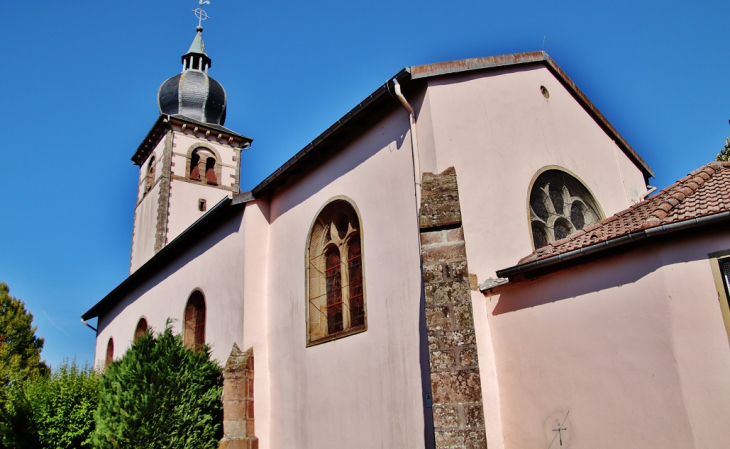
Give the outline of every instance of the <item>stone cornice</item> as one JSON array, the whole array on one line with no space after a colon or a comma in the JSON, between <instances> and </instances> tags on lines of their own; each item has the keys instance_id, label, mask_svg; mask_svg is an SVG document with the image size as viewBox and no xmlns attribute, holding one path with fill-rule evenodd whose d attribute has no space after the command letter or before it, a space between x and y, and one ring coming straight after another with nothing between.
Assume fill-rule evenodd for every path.
<instances>
[{"instance_id":1,"label":"stone cornice","mask_svg":"<svg viewBox=\"0 0 730 449\"><path fill-rule=\"evenodd\" d=\"M244 149L254 140L217 125L201 123L183 116L178 115L174 116L166 116L160 115L135 152L131 159L135 165L141 166L150 154L159 143L166 132L171 131L181 133L211 142L215 142L222 145L226 145L238 149Z\"/></svg>"}]
</instances>

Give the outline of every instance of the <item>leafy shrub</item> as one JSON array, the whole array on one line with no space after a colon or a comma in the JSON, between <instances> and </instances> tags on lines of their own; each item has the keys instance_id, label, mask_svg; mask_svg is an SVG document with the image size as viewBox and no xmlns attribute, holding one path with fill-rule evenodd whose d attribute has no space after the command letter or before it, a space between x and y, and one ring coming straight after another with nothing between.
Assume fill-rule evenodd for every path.
<instances>
[{"instance_id":1,"label":"leafy shrub","mask_svg":"<svg viewBox=\"0 0 730 449\"><path fill-rule=\"evenodd\" d=\"M59 368L55 369L50 377L37 377L16 384L8 389L8 399L0 420L0 433L4 447L31 448L78 448L91 447L91 435L94 428L94 412L97 406L100 375L89 366L78 367L74 360L70 363L64 361Z\"/></svg>"},{"instance_id":2,"label":"leafy shrub","mask_svg":"<svg viewBox=\"0 0 730 449\"><path fill-rule=\"evenodd\" d=\"M158 335L146 334L138 339L122 358L109 365L101 381L100 400L96 415L95 446L101 448L216 448L222 435L221 367L210 359L210 349L205 345L194 350L184 345L180 335L173 335L169 323L163 333Z\"/></svg>"}]
</instances>

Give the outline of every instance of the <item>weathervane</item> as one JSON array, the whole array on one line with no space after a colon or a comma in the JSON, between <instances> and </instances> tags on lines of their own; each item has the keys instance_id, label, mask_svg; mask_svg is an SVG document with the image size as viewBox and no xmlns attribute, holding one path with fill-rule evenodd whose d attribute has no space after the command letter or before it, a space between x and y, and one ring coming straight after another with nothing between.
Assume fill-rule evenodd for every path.
<instances>
[{"instance_id":1,"label":"weathervane","mask_svg":"<svg viewBox=\"0 0 730 449\"><path fill-rule=\"evenodd\" d=\"M199 2L200 7L194 10L193 11L198 19L199 23L198 27L202 29L202 21L206 20L206 19L210 18L206 12L206 11L202 9L202 6L206 4L210 4L210 0L199 0L198 4Z\"/></svg>"}]
</instances>

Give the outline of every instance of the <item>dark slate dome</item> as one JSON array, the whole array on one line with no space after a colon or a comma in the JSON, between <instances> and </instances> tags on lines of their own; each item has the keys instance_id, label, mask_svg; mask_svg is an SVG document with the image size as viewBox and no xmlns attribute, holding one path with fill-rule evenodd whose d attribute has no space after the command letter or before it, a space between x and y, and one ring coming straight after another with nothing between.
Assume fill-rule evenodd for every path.
<instances>
[{"instance_id":1,"label":"dark slate dome","mask_svg":"<svg viewBox=\"0 0 730 449\"><path fill-rule=\"evenodd\" d=\"M208 69L211 65L211 59L207 56L202 38L202 27L198 27L196 36L188 52L182 56L183 72L168 79L160 86L158 93L158 104L161 115L182 115L200 122L219 125L224 125L226 114L226 94L222 85L207 74Z\"/></svg>"}]
</instances>

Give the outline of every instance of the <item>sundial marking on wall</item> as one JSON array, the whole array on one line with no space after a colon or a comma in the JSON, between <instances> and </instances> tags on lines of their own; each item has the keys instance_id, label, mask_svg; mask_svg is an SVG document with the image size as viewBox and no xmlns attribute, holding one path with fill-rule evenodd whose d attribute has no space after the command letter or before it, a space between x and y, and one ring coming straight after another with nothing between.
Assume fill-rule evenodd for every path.
<instances>
[{"instance_id":1,"label":"sundial marking on wall","mask_svg":"<svg viewBox=\"0 0 730 449\"><path fill-rule=\"evenodd\" d=\"M547 443L547 449L563 449L567 448L571 445L573 438L573 427L568 418L569 416L570 410L563 409L555 412L548 416L543 425Z\"/></svg>"}]
</instances>

